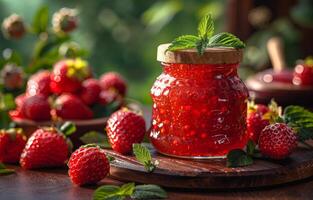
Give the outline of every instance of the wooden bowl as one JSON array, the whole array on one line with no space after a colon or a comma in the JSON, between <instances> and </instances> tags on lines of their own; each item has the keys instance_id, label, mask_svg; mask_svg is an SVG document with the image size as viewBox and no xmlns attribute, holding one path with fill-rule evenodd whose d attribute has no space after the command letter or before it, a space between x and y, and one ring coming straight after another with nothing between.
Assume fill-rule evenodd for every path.
<instances>
[{"instance_id":1,"label":"wooden bowl","mask_svg":"<svg viewBox=\"0 0 313 200\"><path fill-rule=\"evenodd\" d=\"M87 132L92 131L104 132L105 126L108 118L106 117L102 117L104 118L99 118L87 120L69 120L72 122L76 125L77 129L75 133L73 133L70 137L71 141L73 142L74 148L76 148L83 144L80 140L79 138ZM52 121L38 122L26 119L14 119L13 121L17 126L18 127L23 128L23 129L25 133L28 137L39 127L48 126L50 126L54 123L50 122ZM60 124L62 123L61 121Z\"/></svg>"}]
</instances>

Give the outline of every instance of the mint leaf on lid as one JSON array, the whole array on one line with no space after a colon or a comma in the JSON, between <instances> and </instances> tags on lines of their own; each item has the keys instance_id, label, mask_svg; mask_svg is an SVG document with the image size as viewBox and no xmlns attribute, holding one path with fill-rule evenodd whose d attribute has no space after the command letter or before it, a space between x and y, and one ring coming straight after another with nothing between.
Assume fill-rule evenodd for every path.
<instances>
[{"instance_id":1,"label":"mint leaf on lid","mask_svg":"<svg viewBox=\"0 0 313 200\"><path fill-rule=\"evenodd\" d=\"M157 161L153 162L152 159L152 157L149 150L144 146L140 144L133 144L133 152L136 158L140 163L144 165L145 169L149 172L155 171L154 170L155 168L158 163Z\"/></svg>"},{"instance_id":2,"label":"mint leaf on lid","mask_svg":"<svg viewBox=\"0 0 313 200\"><path fill-rule=\"evenodd\" d=\"M230 33L224 32L215 35L210 38L208 43L208 47L231 47L240 49L245 47L245 44L238 38L232 34Z\"/></svg>"},{"instance_id":3,"label":"mint leaf on lid","mask_svg":"<svg viewBox=\"0 0 313 200\"><path fill-rule=\"evenodd\" d=\"M168 48L167 50L172 51L187 49L196 48L200 56L201 55L202 55L205 49L209 47L227 47L240 49L245 47L245 44L238 38L232 34L228 33L225 32L214 35L214 22L211 15L209 14L208 14L201 19L199 24L198 27L198 34L197 36L193 35L184 35L177 38L173 40L171 44Z\"/></svg>"}]
</instances>

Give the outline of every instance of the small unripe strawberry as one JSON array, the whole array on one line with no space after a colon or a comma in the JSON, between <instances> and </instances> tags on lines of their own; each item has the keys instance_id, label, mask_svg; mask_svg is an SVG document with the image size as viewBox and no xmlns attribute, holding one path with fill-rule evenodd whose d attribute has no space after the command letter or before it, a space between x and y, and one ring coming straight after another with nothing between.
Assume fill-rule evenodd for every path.
<instances>
[{"instance_id":1,"label":"small unripe strawberry","mask_svg":"<svg viewBox=\"0 0 313 200\"><path fill-rule=\"evenodd\" d=\"M113 150L118 152L122 154L129 154L132 150L132 145L135 143L141 143L144 137L146 130L145 122L143 117L125 108L123 108L115 112L110 116L107 122L106 131Z\"/></svg>"},{"instance_id":2,"label":"small unripe strawberry","mask_svg":"<svg viewBox=\"0 0 313 200\"><path fill-rule=\"evenodd\" d=\"M267 156L273 159L283 159L287 157L293 152L297 145L297 139L296 134L294 130L283 123L274 123L276 124L271 124L265 127L261 133L259 139L259 147L262 154Z\"/></svg>"},{"instance_id":3,"label":"small unripe strawberry","mask_svg":"<svg viewBox=\"0 0 313 200\"><path fill-rule=\"evenodd\" d=\"M106 177L109 172L110 167L109 162L103 150L98 147L86 147L82 146L73 153L70 158L68 164L69 169L68 173L73 183L78 185L95 184L101 180Z\"/></svg>"},{"instance_id":4,"label":"small unripe strawberry","mask_svg":"<svg viewBox=\"0 0 313 200\"><path fill-rule=\"evenodd\" d=\"M77 12L75 9L63 8L58 11L59 12L54 13L52 21L53 28L56 33L68 33L74 30L77 26L78 25Z\"/></svg>"},{"instance_id":5,"label":"small unripe strawberry","mask_svg":"<svg viewBox=\"0 0 313 200\"><path fill-rule=\"evenodd\" d=\"M6 64L2 70L1 73L1 81L4 85L5 88L9 90L19 89L23 87L24 81L24 73L21 67L18 66L14 64Z\"/></svg>"},{"instance_id":6,"label":"small unripe strawberry","mask_svg":"<svg viewBox=\"0 0 313 200\"><path fill-rule=\"evenodd\" d=\"M22 37L25 34L26 30L23 19L18 15L16 14L12 14L12 15L8 17L3 21L2 25L2 29L5 36L9 38L18 39Z\"/></svg>"}]
</instances>

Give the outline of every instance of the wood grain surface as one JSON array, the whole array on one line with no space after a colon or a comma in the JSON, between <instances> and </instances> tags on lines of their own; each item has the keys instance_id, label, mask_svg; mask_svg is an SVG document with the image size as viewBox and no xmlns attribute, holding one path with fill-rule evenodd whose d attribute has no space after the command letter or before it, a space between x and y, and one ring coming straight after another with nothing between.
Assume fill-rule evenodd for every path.
<instances>
[{"instance_id":1,"label":"wood grain surface","mask_svg":"<svg viewBox=\"0 0 313 200\"><path fill-rule=\"evenodd\" d=\"M209 189L232 188L248 188L268 186L291 182L309 177L313 175L313 151L304 147L299 147L288 159L281 161L275 161L264 159L256 159L254 164L249 166L236 168L226 168L226 159L197 160L179 159L161 155L152 149L153 157L159 161L159 165L153 173L146 172L143 166L132 156L124 156L110 150L106 150L108 154L116 158L111 165L111 176L119 180L128 181L135 181L143 183L152 183L167 187L178 188Z\"/></svg>"}]
</instances>

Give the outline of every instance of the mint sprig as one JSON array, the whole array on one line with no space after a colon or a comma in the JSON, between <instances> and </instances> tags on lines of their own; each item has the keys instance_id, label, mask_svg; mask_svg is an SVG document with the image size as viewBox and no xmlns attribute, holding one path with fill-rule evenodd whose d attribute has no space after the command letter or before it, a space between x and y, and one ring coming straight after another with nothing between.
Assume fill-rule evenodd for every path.
<instances>
[{"instance_id":1,"label":"mint sprig","mask_svg":"<svg viewBox=\"0 0 313 200\"><path fill-rule=\"evenodd\" d=\"M246 146L246 147L245 151L241 149L235 149L230 151L227 155L227 167L241 167L251 165L253 164L253 158L257 152L256 149L256 144L251 140L249 140Z\"/></svg>"},{"instance_id":2,"label":"mint sprig","mask_svg":"<svg viewBox=\"0 0 313 200\"><path fill-rule=\"evenodd\" d=\"M209 14L208 14L201 19L199 24L198 27L198 34L197 36L193 35L183 35L173 40L171 44L168 48L167 50L172 51L180 50L185 49L196 48L200 56L201 55L202 55L205 49L209 47L230 47L239 49L245 47L245 45L240 39L233 35L225 32L214 35L214 22L211 15Z\"/></svg>"},{"instance_id":3,"label":"mint sprig","mask_svg":"<svg viewBox=\"0 0 313 200\"><path fill-rule=\"evenodd\" d=\"M114 199L123 200L127 198L136 199L163 199L167 198L167 194L166 191L159 186L150 184L148 185L137 185L136 187L134 183L128 183L121 186L121 187L113 185L105 185L100 187L95 191L93 196L93 200L112 200Z\"/></svg>"},{"instance_id":4,"label":"mint sprig","mask_svg":"<svg viewBox=\"0 0 313 200\"><path fill-rule=\"evenodd\" d=\"M140 163L144 165L145 169L149 172L153 172L156 167L156 165L159 163L156 161L153 162L151 154L148 148L147 148L141 144L133 144L133 152L136 158Z\"/></svg>"}]
</instances>

